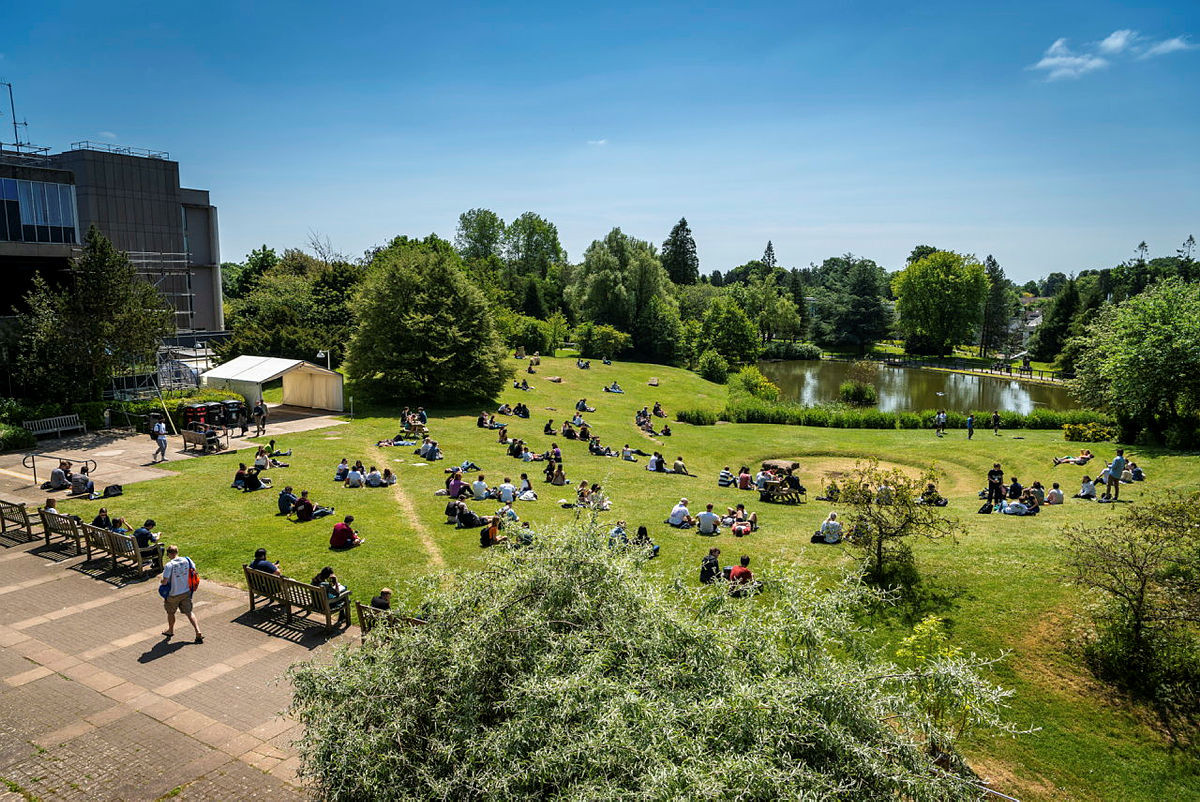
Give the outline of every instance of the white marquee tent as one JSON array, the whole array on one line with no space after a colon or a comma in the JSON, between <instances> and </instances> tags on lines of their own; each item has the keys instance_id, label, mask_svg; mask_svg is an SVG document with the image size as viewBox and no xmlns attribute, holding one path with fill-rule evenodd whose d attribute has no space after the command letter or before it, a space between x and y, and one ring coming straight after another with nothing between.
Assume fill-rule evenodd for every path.
<instances>
[{"instance_id":1,"label":"white marquee tent","mask_svg":"<svg viewBox=\"0 0 1200 802\"><path fill-rule=\"evenodd\" d=\"M203 386L234 391L243 394L251 406L262 397L262 385L282 377L283 396L282 404L344 412L343 393L343 375L303 360L242 355L200 375Z\"/></svg>"}]
</instances>

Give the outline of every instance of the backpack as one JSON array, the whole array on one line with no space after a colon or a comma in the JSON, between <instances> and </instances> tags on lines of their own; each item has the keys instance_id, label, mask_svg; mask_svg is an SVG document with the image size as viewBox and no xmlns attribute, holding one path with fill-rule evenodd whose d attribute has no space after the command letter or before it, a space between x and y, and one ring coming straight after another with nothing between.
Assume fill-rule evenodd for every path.
<instances>
[{"instance_id":1,"label":"backpack","mask_svg":"<svg viewBox=\"0 0 1200 802\"><path fill-rule=\"evenodd\" d=\"M109 498L123 495L123 489L121 484L114 484L105 487L103 493L103 498Z\"/></svg>"},{"instance_id":2,"label":"backpack","mask_svg":"<svg viewBox=\"0 0 1200 802\"><path fill-rule=\"evenodd\" d=\"M200 579L193 562L189 557L188 560L188 583L189 593L194 593L198 588L200 583Z\"/></svg>"},{"instance_id":3,"label":"backpack","mask_svg":"<svg viewBox=\"0 0 1200 802\"><path fill-rule=\"evenodd\" d=\"M989 502L982 505L978 511L977 510L978 514L991 514L993 511L993 505Z\"/></svg>"}]
</instances>

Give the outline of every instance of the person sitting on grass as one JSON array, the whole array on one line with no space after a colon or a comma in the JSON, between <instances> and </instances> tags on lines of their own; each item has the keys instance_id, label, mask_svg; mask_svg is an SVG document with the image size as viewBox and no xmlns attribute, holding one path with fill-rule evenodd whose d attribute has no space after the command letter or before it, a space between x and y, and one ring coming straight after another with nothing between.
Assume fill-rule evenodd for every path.
<instances>
[{"instance_id":1,"label":"person sitting on grass","mask_svg":"<svg viewBox=\"0 0 1200 802\"><path fill-rule=\"evenodd\" d=\"M917 503L942 507L947 506L948 500L939 493L935 484L930 481L922 492L920 497Z\"/></svg>"},{"instance_id":2,"label":"person sitting on grass","mask_svg":"<svg viewBox=\"0 0 1200 802\"><path fill-rule=\"evenodd\" d=\"M533 489L527 473L521 473L520 478L520 484L518 490L518 497L522 500L536 500L536 493ZM522 498L528 493L532 493L534 497L533 499Z\"/></svg>"},{"instance_id":3,"label":"person sitting on grass","mask_svg":"<svg viewBox=\"0 0 1200 802\"><path fill-rule=\"evenodd\" d=\"M1064 496L1058 482L1054 482L1052 485L1052 489L1046 493L1045 500L1045 504L1050 505L1061 505L1064 501Z\"/></svg>"},{"instance_id":4,"label":"person sitting on grass","mask_svg":"<svg viewBox=\"0 0 1200 802\"><path fill-rule=\"evenodd\" d=\"M1076 499L1095 500L1096 496L1096 490L1095 485L1089 476L1085 475L1082 479L1080 492L1073 497Z\"/></svg>"},{"instance_id":5,"label":"person sitting on grass","mask_svg":"<svg viewBox=\"0 0 1200 802\"><path fill-rule=\"evenodd\" d=\"M521 390L528 391L530 387L526 379L521 379L523 380L513 382L513 388Z\"/></svg>"},{"instance_id":6,"label":"person sitting on grass","mask_svg":"<svg viewBox=\"0 0 1200 802\"><path fill-rule=\"evenodd\" d=\"M342 522L334 525L330 540L330 548L335 549L348 549L356 547L366 542L351 526L355 516L347 515Z\"/></svg>"},{"instance_id":7,"label":"person sitting on grass","mask_svg":"<svg viewBox=\"0 0 1200 802\"><path fill-rule=\"evenodd\" d=\"M717 547L711 547L707 555L702 558L699 578L700 584L713 584L722 573L719 561L720 549Z\"/></svg>"},{"instance_id":8,"label":"person sitting on grass","mask_svg":"<svg viewBox=\"0 0 1200 802\"><path fill-rule=\"evenodd\" d=\"M702 535L718 535L720 530L721 518L713 512L713 504L708 502L704 511L696 516L696 525L698 533Z\"/></svg>"},{"instance_id":9,"label":"person sitting on grass","mask_svg":"<svg viewBox=\"0 0 1200 802\"><path fill-rule=\"evenodd\" d=\"M247 470L244 480L243 492L252 492L264 488L271 488L272 483L269 478L260 476L260 469L256 467L252 467Z\"/></svg>"},{"instance_id":10,"label":"person sitting on grass","mask_svg":"<svg viewBox=\"0 0 1200 802\"><path fill-rule=\"evenodd\" d=\"M477 419L476 424L477 428L488 428L489 418L487 411L481 411Z\"/></svg>"},{"instance_id":11,"label":"person sitting on grass","mask_svg":"<svg viewBox=\"0 0 1200 802\"><path fill-rule=\"evenodd\" d=\"M517 522L520 520L511 502L502 505L500 509L497 510L496 515L504 521L507 522Z\"/></svg>"},{"instance_id":12,"label":"person sitting on grass","mask_svg":"<svg viewBox=\"0 0 1200 802\"><path fill-rule=\"evenodd\" d=\"M451 498L447 503L444 512L447 524L456 524L461 511L467 509L466 504L460 500Z\"/></svg>"},{"instance_id":13,"label":"person sitting on grass","mask_svg":"<svg viewBox=\"0 0 1200 802\"><path fill-rule=\"evenodd\" d=\"M555 468L554 472L550 480L550 484L558 486L566 486L568 482L562 467L561 463L555 463Z\"/></svg>"},{"instance_id":14,"label":"person sitting on grass","mask_svg":"<svg viewBox=\"0 0 1200 802\"><path fill-rule=\"evenodd\" d=\"M676 458L673 464L672 473L683 475L690 475L681 455Z\"/></svg>"},{"instance_id":15,"label":"person sitting on grass","mask_svg":"<svg viewBox=\"0 0 1200 802\"><path fill-rule=\"evenodd\" d=\"M369 471L364 477L364 483L366 487L376 488L384 486L382 475L376 466L372 465Z\"/></svg>"},{"instance_id":16,"label":"person sitting on grass","mask_svg":"<svg viewBox=\"0 0 1200 802\"><path fill-rule=\"evenodd\" d=\"M506 476L501 484L495 490L495 495L502 503L509 504L513 503L516 499L517 495L516 487L512 483L510 478Z\"/></svg>"},{"instance_id":17,"label":"person sitting on grass","mask_svg":"<svg viewBox=\"0 0 1200 802\"><path fill-rule=\"evenodd\" d=\"M247 566L251 569L278 576L282 576L280 565L278 561L272 562L267 559L267 550L264 548L258 548L255 553L254 560Z\"/></svg>"},{"instance_id":18,"label":"person sitting on grass","mask_svg":"<svg viewBox=\"0 0 1200 802\"><path fill-rule=\"evenodd\" d=\"M757 513L746 511L744 503L738 503L734 508L727 507L727 513L723 522L730 527L733 534L740 536L758 530L758 522Z\"/></svg>"},{"instance_id":19,"label":"person sitting on grass","mask_svg":"<svg viewBox=\"0 0 1200 802\"><path fill-rule=\"evenodd\" d=\"M841 490L836 480L831 480L824 491L824 495L817 498L818 501L838 502L841 494ZM929 487L934 486L930 483Z\"/></svg>"},{"instance_id":20,"label":"person sitting on grass","mask_svg":"<svg viewBox=\"0 0 1200 802\"><path fill-rule=\"evenodd\" d=\"M456 519L456 528L462 529L465 528L473 529L484 525L486 520L467 507L465 503L460 501Z\"/></svg>"},{"instance_id":21,"label":"person sitting on grass","mask_svg":"<svg viewBox=\"0 0 1200 802\"><path fill-rule=\"evenodd\" d=\"M497 414L508 415L513 415L513 408L506 402L500 405L497 410Z\"/></svg>"},{"instance_id":22,"label":"person sitting on grass","mask_svg":"<svg viewBox=\"0 0 1200 802\"><path fill-rule=\"evenodd\" d=\"M843 533L843 527L836 512L830 512L830 513L819 529L809 541L813 543L826 544L835 544L841 541Z\"/></svg>"},{"instance_id":23,"label":"person sitting on grass","mask_svg":"<svg viewBox=\"0 0 1200 802\"><path fill-rule=\"evenodd\" d=\"M659 554L660 547L652 542L649 536L647 527L644 525L640 525L632 542L633 546L647 551L648 555L651 559L656 558Z\"/></svg>"},{"instance_id":24,"label":"person sitting on grass","mask_svg":"<svg viewBox=\"0 0 1200 802\"><path fill-rule=\"evenodd\" d=\"M672 436L672 433L669 424L664 423L661 431L659 436L667 437Z\"/></svg>"},{"instance_id":25,"label":"person sitting on grass","mask_svg":"<svg viewBox=\"0 0 1200 802\"><path fill-rule=\"evenodd\" d=\"M685 498L681 498L678 504L673 507L666 522L669 525L675 528L689 528L695 524L695 520L692 517L688 508L688 500Z\"/></svg>"},{"instance_id":26,"label":"person sitting on grass","mask_svg":"<svg viewBox=\"0 0 1200 802\"><path fill-rule=\"evenodd\" d=\"M1041 505L1037 496L1033 493L1031 489L1027 488L1022 494L1019 501L1026 506L1027 510L1026 515L1037 515L1040 511Z\"/></svg>"},{"instance_id":27,"label":"person sitting on grass","mask_svg":"<svg viewBox=\"0 0 1200 802\"><path fill-rule=\"evenodd\" d=\"M335 481L340 482L344 482L351 469L347 458L343 458L335 470Z\"/></svg>"},{"instance_id":28,"label":"person sitting on grass","mask_svg":"<svg viewBox=\"0 0 1200 802\"><path fill-rule=\"evenodd\" d=\"M493 497L493 493L486 482L484 474L479 474L476 479L471 485L474 500L478 501L487 499Z\"/></svg>"},{"instance_id":29,"label":"person sitting on grass","mask_svg":"<svg viewBox=\"0 0 1200 802\"><path fill-rule=\"evenodd\" d=\"M343 484L347 488L361 488L365 486L365 478L364 474L357 465L351 468Z\"/></svg>"},{"instance_id":30,"label":"person sitting on grass","mask_svg":"<svg viewBox=\"0 0 1200 802\"><path fill-rule=\"evenodd\" d=\"M463 478L461 472L456 471L450 475L446 485L447 495L453 499L459 499L471 493L471 487Z\"/></svg>"},{"instance_id":31,"label":"person sitting on grass","mask_svg":"<svg viewBox=\"0 0 1200 802\"><path fill-rule=\"evenodd\" d=\"M754 489L754 482L747 466L742 466L737 476L737 488L740 490L750 490Z\"/></svg>"},{"instance_id":32,"label":"person sitting on grass","mask_svg":"<svg viewBox=\"0 0 1200 802\"><path fill-rule=\"evenodd\" d=\"M292 486L285 486L278 496L277 501L278 511L277 516L286 516L291 513L298 498L294 493Z\"/></svg>"},{"instance_id":33,"label":"person sitting on grass","mask_svg":"<svg viewBox=\"0 0 1200 802\"><path fill-rule=\"evenodd\" d=\"M390 486L396 484L397 480L396 474L389 468L385 468L382 475L383 486Z\"/></svg>"},{"instance_id":34,"label":"person sitting on grass","mask_svg":"<svg viewBox=\"0 0 1200 802\"><path fill-rule=\"evenodd\" d=\"M382 610L386 611L390 610L390 602L393 592L390 588L385 587L380 590L378 595L372 598L370 605L373 609Z\"/></svg>"},{"instance_id":35,"label":"person sitting on grass","mask_svg":"<svg viewBox=\"0 0 1200 802\"><path fill-rule=\"evenodd\" d=\"M624 391L615 379L610 385L604 387L604 392L613 393L623 393Z\"/></svg>"},{"instance_id":36,"label":"person sitting on grass","mask_svg":"<svg viewBox=\"0 0 1200 802\"><path fill-rule=\"evenodd\" d=\"M614 548L618 546L629 546L629 540L626 528L626 522L623 520L618 520L612 530L610 530L608 543L610 548Z\"/></svg>"},{"instance_id":37,"label":"person sitting on grass","mask_svg":"<svg viewBox=\"0 0 1200 802\"><path fill-rule=\"evenodd\" d=\"M724 466L718 476L718 485L721 487L729 487L736 484L736 479L728 466Z\"/></svg>"},{"instance_id":38,"label":"person sitting on grass","mask_svg":"<svg viewBox=\"0 0 1200 802\"><path fill-rule=\"evenodd\" d=\"M309 497L307 490L302 490L301 494L292 507L292 514L294 514L297 521L306 522L333 514L335 507L325 507L315 504Z\"/></svg>"},{"instance_id":39,"label":"person sitting on grass","mask_svg":"<svg viewBox=\"0 0 1200 802\"><path fill-rule=\"evenodd\" d=\"M239 463L239 467L234 476L231 486L233 488L243 490L245 489L245 483L247 472L247 467L245 463Z\"/></svg>"},{"instance_id":40,"label":"person sitting on grass","mask_svg":"<svg viewBox=\"0 0 1200 802\"><path fill-rule=\"evenodd\" d=\"M278 449L275 440L271 439L268 443L267 450L270 457L292 456L293 450L289 449L285 452Z\"/></svg>"},{"instance_id":41,"label":"person sitting on grass","mask_svg":"<svg viewBox=\"0 0 1200 802\"><path fill-rule=\"evenodd\" d=\"M564 421L561 426L560 435L567 440L575 440L579 438L571 422L569 421Z\"/></svg>"},{"instance_id":42,"label":"person sitting on grass","mask_svg":"<svg viewBox=\"0 0 1200 802\"><path fill-rule=\"evenodd\" d=\"M729 592L730 596L738 598L754 594L760 589L760 585L754 580L753 573L749 570L750 556L742 555L739 560L739 564L731 569L729 577Z\"/></svg>"},{"instance_id":43,"label":"person sitting on grass","mask_svg":"<svg viewBox=\"0 0 1200 802\"><path fill-rule=\"evenodd\" d=\"M1006 490L1006 496L1008 500L1018 500L1020 497L1024 489L1015 476L1011 477L1011 481Z\"/></svg>"},{"instance_id":44,"label":"person sitting on grass","mask_svg":"<svg viewBox=\"0 0 1200 802\"><path fill-rule=\"evenodd\" d=\"M1080 456L1066 456L1053 458L1053 464L1057 466L1064 463L1078 465L1085 465L1094 457L1090 450L1085 448L1081 450Z\"/></svg>"},{"instance_id":45,"label":"person sitting on grass","mask_svg":"<svg viewBox=\"0 0 1200 802\"><path fill-rule=\"evenodd\" d=\"M480 544L481 548L485 548L507 542L507 538L501 534L501 520L497 515L486 519L485 526L481 529L480 536Z\"/></svg>"},{"instance_id":46,"label":"person sitting on grass","mask_svg":"<svg viewBox=\"0 0 1200 802\"><path fill-rule=\"evenodd\" d=\"M1021 516L1029 514L1029 507L1020 499L1015 500L1003 499L1000 503L1000 512L1009 515L1017 515Z\"/></svg>"},{"instance_id":47,"label":"person sitting on grass","mask_svg":"<svg viewBox=\"0 0 1200 802\"><path fill-rule=\"evenodd\" d=\"M523 402L518 402L513 408L513 413L514 415L523 419L528 419L531 415L529 408Z\"/></svg>"},{"instance_id":48,"label":"person sitting on grass","mask_svg":"<svg viewBox=\"0 0 1200 802\"><path fill-rule=\"evenodd\" d=\"M1044 487L1041 482L1035 480L1027 490L1037 501L1039 505L1045 503L1045 497L1046 495Z\"/></svg>"},{"instance_id":49,"label":"person sitting on grass","mask_svg":"<svg viewBox=\"0 0 1200 802\"><path fill-rule=\"evenodd\" d=\"M553 436L556 431L554 425L553 419L548 419L543 429L543 434L547 436Z\"/></svg>"}]
</instances>

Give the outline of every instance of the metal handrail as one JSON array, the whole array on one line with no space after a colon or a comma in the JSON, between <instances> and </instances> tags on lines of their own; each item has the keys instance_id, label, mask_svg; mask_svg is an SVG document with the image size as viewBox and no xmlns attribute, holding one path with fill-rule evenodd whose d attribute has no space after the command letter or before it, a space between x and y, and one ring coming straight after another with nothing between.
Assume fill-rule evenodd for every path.
<instances>
[{"instance_id":1,"label":"metal handrail","mask_svg":"<svg viewBox=\"0 0 1200 802\"><path fill-rule=\"evenodd\" d=\"M86 458L81 460L77 458L64 456L32 452L25 455L22 461L23 466L32 470L34 484L39 485L36 470L36 458L47 458L62 461L68 461L74 463L80 463L87 468L89 474L95 471L97 467L96 461Z\"/></svg>"}]
</instances>

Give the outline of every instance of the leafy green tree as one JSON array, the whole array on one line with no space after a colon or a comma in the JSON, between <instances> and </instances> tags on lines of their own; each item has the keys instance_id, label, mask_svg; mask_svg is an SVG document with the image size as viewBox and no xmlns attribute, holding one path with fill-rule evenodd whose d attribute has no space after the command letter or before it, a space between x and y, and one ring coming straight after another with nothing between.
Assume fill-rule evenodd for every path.
<instances>
[{"instance_id":1,"label":"leafy green tree","mask_svg":"<svg viewBox=\"0 0 1200 802\"><path fill-rule=\"evenodd\" d=\"M1006 340L1010 320L1019 307L1015 294L1002 268L992 255L988 255L984 263L984 270L987 280L987 289L980 328L980 340L979 353L981 357L986 357L989 352L1002 346Z\"/></svg>"},{"instance_id":2,"label":"leafy green tree","mask_svg":"<svg viewBox=\"0 0 1200 802\"><path fill-rule=\"evenodd\" d=\"M1080 302L1076 280L1072 277L1062 286L1057 296L1051 301L1029 343L1029 349L1033 358L1042 361L1055 361L1062 351L1069 335L1071 326Z\"/></svg>"},{"instance_id":3,"label":"leafy green tree","mask_svg":"<svg viewBox=\"0 0 1200 802\"><path fill-rule=\"evenodd\" d=\"M525 282L524 301L522 305L522 310L525 315L540 319L544 319L548 316L548 312L542 289L542 282L535 277L528 277Z\"/></svg>"},{"instance_id":4,"label":"leafy green tree","mask_svg":"<svg viewBox=\"0 0 1200 802\"><path fill-rule=\"evenodd\" d=\"M728 380L730 368L729 362L720 354L711 348L701 354L697 361L697 373L706 380L719 384L725 384Z\"/></svg>"},{"instance_id":5,"label":"leafy green tree","mask_svg":"<svg viewBox=\"0 0 1200 802\"><path fill-rule=\"evenodd\" d=\"M492 398L501 390L509 374L503 348L495 329L490 306L481 291L472 285L464 273L457 253L443 241L432 238L424 242L397 240L372 262L355 302L357 324L351 336L345 368L347 376L372 397L391 400L422 398L437 402L460 402L467 399Z\"/></svg>"},{"instance_id":6,"label":"leafy green tree","mask_svg":"<svg viewBox=\"0 0 1200 802\"><path fill-rule=\"evenodd\" d=\"M739 284L745 284L755 277L763 278L775 271L766 266L761 260L752 260L744 264L732 268L725 273L719 285L714 281L715 286L729 286Z\"/></svg>"},{"instance_id":7,"label":"leafy green tree","mask_svg":"<svg viewBox=\"0 0 1200 802\"><path fill-rule=\"evenodd\" d=\"M682 324L675 304L666 296L654 295L644 310L637 330L642 331L640 351L656 362L671 363L677 359Z\"/></svg>"},{"instance_id":8,"label":"leafy green tree","mask_svg":"<svg viewBox=\"0 0 1200 802\"><path fill-rule=\"evenodd\" d=\"M339 650L291 669L292 713L306 728L299 745L304 772L320 798L329 800L474 799L901 799L923 802L979 799L976 776L956 752L956 730L933 717L914 686L919 682L942 690L944 709L961 710L968 724L1000 730L1007 692L981 679L982 660L942 651L914 665L899 666L877 647L860 620L880 598L856 581L819 582L800 569L761 570L774 597L733 598L725 581L699 587L694 581L658 582L647 575L641 548L613 548L599 525L563 532L541 527L527 548L486 550L484 569L451 583L431 584L421 602L422 626L376 627L359 648Z\"/></svg>"},{"instance_id":9,"label":"leafy green tree","mask_svg":"<svg viewBox=\"0 0 1200 802\"><path fill-rule=\"evenodd\" d=\"M550 341L548 350L545 355L553 356L556 351L566 341L569 334L569 326L566 317L560 312L555 312L548 317L546 321L547 325L547 333Z\"/></svg>"},{"instance_id":10,"label":"leafy green tree","mask_svg":"<svg viewBox=\"0 0 1200 802\"><path fill-rule=\"evenodd\" d=\"M262 276L279 262L279 258L273 249L269 249L265 244L261 248L253 250L248 256L244 264L237 267L230 276L223 273L223 293L227 299L237 299L246 296Z\"/></svg>"},{"instance_id":11,"label":"leafy green tree","mask_svg":"<svg viewBox=\"0 0 1200 802\"><path fill-rule=\"evenodd\" d=\"M1021 288L1021 292L1027 293L1032 296L1038 296L1039 288L1037 281L1029 280Z\"/></svg>"},{"instance_id":12,"label":"leafy green tree","mask_svg":"<svg viewBox=\"0 0 1200 802\"><path fill-rule=\"evenodd\" d=\"M533 276L544 280L549 274L552 266L566 261L567 255L560 242L556 226L544 218L532 212L526 212L511 222L505 231L504 248L508 268L513 275L522 277Z\"/></svg>"},{"instance_id":13,"label":"leafy green tree","mask_svg":"<svg viewBox=\"0 0 1200 802\"><path fill-rule=\"evenodd\" d=\"M941 250L929 245L917 245L912 250L906 260L906 264L910 265L927 257Z\"/></svg>"},{"instance_id":14,"label":"leafy green tree","mask_svg":"<svg viewBox=\"0 0 1200 802\"><path fill-rule=\"evenodd\" d=\"M876 342L888 336L892 323L892 311L885 299L887 278L885 271L872 260L848 254L825 260L814 276L822 288L816 291L818 315L813 327L816 339L826 345L840 347L850 346L864 354Z\"/></svg>"},{"instance_id":15,"label":"leafy green tree","mask_svg":"<svg viewBox=\"0 0 1200 802\"><path fill-rule=\"evenodd\" d=\"M1127 434L1146 428L1157 435L1168 434L1168 445L1184 447L1196 440L1196 417L1200 409L1200 285L1173 278L1153 285L1150 289L1123 302L1103 307L1096 320L1087 326L1085 338L1094 346L1081 350L1071 391L1081 400L1117 415Z\"/></svg>"},{"instance_id":16,"label":"leafy green tree","mask_svg":"<svg viewBox=\"0 0 1200 802\"><path fill-rule=\"evenodd\" d=\"M501 256L504 246L507 230L504 220L490 209L476 208L460 214L454 244L463 260L487 259L494 256Z\"/></svg>"},{"instance_id":17,"label":"leafy green tree","mask_svg":"<svg viewBox=\"0 0 1200 802\"><path fill-rule=\"evenodd\" d=\"M632 346L632 339L630 335L605 324L596 324L588 322L577 327L574 338L581 355L586 358L611 358L619 355L629 350Z\"/></svg>"},{"instance_id":18,"label":"leafy green tree","mask_svg":"<svg viewBox=\"0 0 1200 802\"><path fill-rule=\"evenodd\" d=\"M715 287L720 287L724 286L725 280L720 270L714 270L710 277L710 284Z\"/></svg>"},{"instance_id":19,"label":"leafy green tree","mask_svg":"<svg viewBox=\"0 0 1200 802\"><path fill-rule=\"evenodd\" d=\"M692 285L698 283L700 272L699 261L695 242L686 218L681 218L673 228L663 244L661 252L661 262L671 281L678 285Z\"/></svg>"},{"instance_id":20,"label":"leafy green tree","mask_svg":"<svg viewBox=\"0 0 1200 802\"><path fill-rule=\"evenodd\" d=\"M81 255L73 260L62 288L52 288L40 275L36 277L17 321L21 335L17 366L17 379L33 397L65 403L98 400L114 372L129 366L152 364L162 339L175 331L174 313L160 293L141 277L124 252L119 251L93 224L86 233Z\"/></svg>"},{"instance_id":21,"label":"leafy green tree","mask_svg":"<svg viewBox=\"0 0 1200 802\"><path fill-rule=\"evenodd\" d=\"M757 326L737 303L727 296L719 296L712 299L703 321L701 340L704 350L713 349L732 364L743 364L751 362L759 355L760 347Z\"/></svg>"},{"instance_id":22,"label":"leafy green tree","mask_svg":"<svg viewBox=\"0 0 1200 802\"><path fill-rule=\"evenodd\" d=\"M1038 296L1053 298L1066 283L1068 279L1064 273L1060 272L1052 272L1042 281L1038 285L1039 289Z\"/></svg>"},{"instance_id":23,"label":"leafy green tree","mask_svg":"<svg viewBox=\"0 0 1200 802\"><path fill-rule=\"evenodd\" d=\"M987 288L987 278L982 265L972 257L946 251L938 251L910 264L893 278L893 290L896 295L900 324L910 341L906 345L912 353L926 351L940 355L947 353L955 344L966 341L979 321Z\"/></svg>"}]
</instances>

